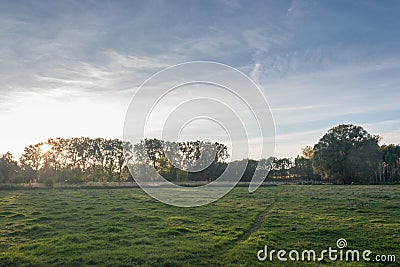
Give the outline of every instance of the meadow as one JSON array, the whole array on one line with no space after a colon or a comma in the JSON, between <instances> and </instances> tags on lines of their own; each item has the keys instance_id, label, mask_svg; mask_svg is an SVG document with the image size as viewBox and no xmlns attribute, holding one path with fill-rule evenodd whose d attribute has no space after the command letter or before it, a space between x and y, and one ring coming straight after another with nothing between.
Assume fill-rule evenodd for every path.
<instances>
[{"instance_id":1,"label":"meadow","mask_svg":"<svg viewBox=\"0 0 400 267\"><path fill-rule=\"evenodd\" d=\"M332 185L279 185L262 187L250 195L246 187L237 187L219 201L205 206L193 208L180 208L166 205L151 198L138 188L104 189L62 189L0 190L0 266L211 266L274 266L278 265L297 266L397 266L400 259L400 185L352 185L348 186ZM371 259L376 254L396 256L396 262L388 263L331 261L327 258L320 262L303 262L259 261L256 253L266 245L272 249L298 250L309 249L320 251L329 247L336 248L336 242L340 237L347 240L347 249L372 250Z\"/></svg>"}]
</instances>

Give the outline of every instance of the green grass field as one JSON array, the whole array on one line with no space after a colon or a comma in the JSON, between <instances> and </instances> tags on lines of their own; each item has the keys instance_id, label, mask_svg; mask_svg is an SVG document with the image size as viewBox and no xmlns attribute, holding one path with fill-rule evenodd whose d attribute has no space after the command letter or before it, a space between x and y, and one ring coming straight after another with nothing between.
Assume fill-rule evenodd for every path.
<instances>
[{"instance_id":1,"label":"green grass field","mask_svg":"<svg viewBox=\"0 0 400 267\"><path fill-rule=\"evenodd\" d=\"M345 238L349 244L346 249L371 250L375 254L396 255L397 263L386 263L385 266L397 266L400 261L400 186L336 186L332 185L304 186L264 186L250 195L245 187L236 188L222 199L209 205L195 208L181 208L165 205L151 198L140 189L69 189L0 191L0 266L79 266L83 265L102 266L274 266L285 264L277 260L260 262L256 253L266 245L272 249L298 250L309 249L320 251L329 247L336 248L336 239ZM377 263L353 262L331 262L328 258L319 263L299 262L286 262L288 266L302 265L327 266L381 266Z\"/></svg>"}]
</instances>

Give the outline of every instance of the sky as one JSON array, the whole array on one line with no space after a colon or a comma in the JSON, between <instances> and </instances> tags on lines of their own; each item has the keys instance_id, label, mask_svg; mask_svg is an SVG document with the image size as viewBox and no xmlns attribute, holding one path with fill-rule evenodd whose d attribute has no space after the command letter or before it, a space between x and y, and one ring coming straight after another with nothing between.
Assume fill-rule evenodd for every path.
<instances>
[{"instance_id":1,"label":"sky","mask_svg":"<svg viewBox=\"0 0 400 267\"><path fill-rule=\"evenodd\" d=\"M372 134L382 135L382 143L400 143L400 33L400 1L285 1L0 1L0 154L9 151L19 158L25 146L43 141L50 137L74 137L81 136L115 138L122 138L125 116L132 98L142 83L156 72L173 65L190 61L212 61L232 66L250 77L259 87L267 99L275 121L276 133L275 155L279 157L294 157L301 152L302 147L315 144L327 130L344 122L360 125Z\"/></svg>"}]
</instances>

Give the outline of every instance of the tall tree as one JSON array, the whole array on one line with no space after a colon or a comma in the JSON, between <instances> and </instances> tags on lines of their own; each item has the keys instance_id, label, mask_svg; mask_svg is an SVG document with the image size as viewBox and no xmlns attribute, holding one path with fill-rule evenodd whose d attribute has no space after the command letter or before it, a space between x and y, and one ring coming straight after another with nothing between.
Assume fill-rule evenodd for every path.
<instances>
[{"instance_id":1,"label":"tall tree","mask_svg":"<svg viewBox=\"0 0 400 267\"><path fill-rule=\"evenodd\" d=\"M382 153L382 163L379 174L379 181L382 182L394 182L395 180L400 178L400 146L398 145L391 144L389 145L382 145L380 149Z\"/></svg>"},{"instance_id":2,"label":"tall tree","mask_svg":"<svg viewBox=\"0 0 400 267\"><path fill-rule=\"evenodd\" d=\"M41 167L43 163L44 159L41 147L44 143L40 143L33 145L29 145L27 148L26 146L22 155L19 160L21 164L23 169L31 169L34 177L32 177L35 181L39 181L39 170Z\"/></svg>"},{"instance_id":3,"label":"tall tree","mask_svg":"<svg viewBox=\"0 0 400 267\"><path fill-rule=\"evenodd\" d=\"M380 160L378 143L381 137L377 136L373 136L361 127L349 124L347 125L339 125L329 130L319 141L314 147L313 160L313 167L315 172L321 174L323 177L336 179L339 183L348 184L355 182L363 182L368 181L373 178Z\"/></svg>"},{"instance_id":4,"label":"tall tree","mask_svg":"<svg viewBox=\"0 0 400 267\"><path fill-rule=\"evenodd\" d=\"M290 169L292 168L293 164L290 158L274 158L272 162L270 177L279 178L281 178L285 179L290 177Z\"/></svg>"},{"instance_id":5,"label":"tall tree","mask_svg":"<svg viewBox=\"0 0 400 267\"><path fill-rule=\"evenodd\" d=\"M9 183L11 182L13 177L18 173L19 167L13 156L10 152L5 153L7 154L3 154L0 158L0 182Z\"/></svg>"},{"instance_id":6,"label":"tall tree","mask_svg":"<svg viewBox=\"0 0 400 267\"><path fill-rule=\"evenodd\" d=\"M297 178L304 179L310 179L314 178L314 175L312 165L312 160L304 156L297 156L294 161L293 171L292 169L292 171Z\"/></svg>"}]
</instances>

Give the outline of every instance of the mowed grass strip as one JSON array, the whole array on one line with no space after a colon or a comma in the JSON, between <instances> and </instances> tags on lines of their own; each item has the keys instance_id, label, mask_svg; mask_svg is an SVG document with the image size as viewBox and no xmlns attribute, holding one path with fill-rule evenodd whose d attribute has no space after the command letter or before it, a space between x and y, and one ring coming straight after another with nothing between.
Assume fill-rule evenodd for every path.
<instances>
[{"instance_id":1,"label":"mowed grass strip","mask_svg":"<svg viewBox=\"0 0 400 267\"><path fill-rule=\"evenodd\" d=\"M74 266L81 265L104 266L254 266L275 265L282 262L259 262L255 254L266 245L272 249L298 250L307 249L321 250L336 246L336 239L345 238L350 249L367 249L380 254L395 254L399 259L400 235L400 186L286 186L262 187L251 195L245 187L236 188L219 201L206 206L191 208L181 208L165 205L151 198L140 189L71 189L0 191L0 266ZM358 266L362 263L337 262L333 263L328 259L321 263L296 263L296 265L319 265ZM254 231L255 220L260 218L259 214L265 214ZM398 266L394 263L384 266ZM293 261L285 264L293 266Z\"/></svg>"}]
</instances>

